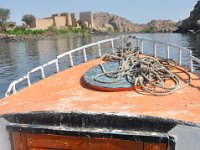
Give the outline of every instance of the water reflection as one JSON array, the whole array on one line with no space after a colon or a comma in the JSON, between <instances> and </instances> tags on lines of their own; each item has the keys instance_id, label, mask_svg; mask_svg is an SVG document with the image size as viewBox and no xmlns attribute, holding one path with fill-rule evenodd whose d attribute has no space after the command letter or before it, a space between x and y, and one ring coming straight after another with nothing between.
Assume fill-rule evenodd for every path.
<instances>
[{"instance_id":1,"label":"water reflection","mask_svg":"<svg viewBox=\"0 0 200 150\"><path fill-rule=\"evenodd\" d=\"M62 53L78 47L83 45L104 39L114 37L119 35L108 35L106 36L98 36L76 37L63 37L55 38L40 40L33 40L17 42L7 42L9 43L0 42L0 97L3 97L11 81L15 80L26 74L30 70L53 59L58 55ZM200 58L200 34L198 35L171 34L140 34L140 36L151 38L165 42L174 43L190 49L193 51L194 55ZM99 54L91 49L87 49L87 52L91 55L87 58L91 59L97 56ZM78 64L84 58L77 58L76 61ZM107 50L102 48L103 52ZM67 63L65 59L65 63Z\"/></svg>"}]
</instances>

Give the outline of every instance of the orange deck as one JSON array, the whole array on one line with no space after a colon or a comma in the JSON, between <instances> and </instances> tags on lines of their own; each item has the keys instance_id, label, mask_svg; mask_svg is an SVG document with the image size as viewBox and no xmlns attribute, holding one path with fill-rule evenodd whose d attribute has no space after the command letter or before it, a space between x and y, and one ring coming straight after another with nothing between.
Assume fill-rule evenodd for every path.
<instances>
[{"instance_id":1,"label":"orange deck","mask_svg":"<svg viewBox=\"0 0 200 150\"><path fill-rule=\"evenodd\" d=\"M66 70L46 79L39 82L15 94L1 100L0 101L0 114L15 113L19 112L42 111L58 111L65 112L76 111L81 112L114 113L118 113L128 115L141 115L152 116L182 120L191 122L200 123L200 78L193 74L191 74L192 80L191 84L182 89L181 89L170 95L164 96L141 95L134 91L106 92L96 91L88 88L81 85L81 76L91 67L99 63L99 59L97 59ZM178 74L184 82L187 78L185 74L179 73Z\"/></svg>"}]
</instances>

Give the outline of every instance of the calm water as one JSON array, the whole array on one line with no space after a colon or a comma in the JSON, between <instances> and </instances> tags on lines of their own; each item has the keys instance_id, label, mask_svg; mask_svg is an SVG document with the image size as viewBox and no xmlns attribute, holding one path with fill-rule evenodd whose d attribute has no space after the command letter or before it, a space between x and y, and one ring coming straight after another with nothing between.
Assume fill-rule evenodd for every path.
<instances>
[{"instance_id":1,"label":"calm water","mask_svg":"<svg viewBox=\"0 0 200 150\"><path fill-rule=\"evenodd\" d=\"M6 43L4 42L0 42L0 98L3 97L10 83L26 74L28 71L55 58L57 55L75 48L80 46L100 40L117 36L118 35L110 35L108 36L101 36L79 37L63 37L41 40L35 40L16 42L10 42ZM140 36L151 38L162 41L176 44L191 49L196 57L200 58L200 35L194 35L174 34L171 33L167 34L140 34ZM75 60L78 61L80 60Z\"/></svg>"}]
</instances>

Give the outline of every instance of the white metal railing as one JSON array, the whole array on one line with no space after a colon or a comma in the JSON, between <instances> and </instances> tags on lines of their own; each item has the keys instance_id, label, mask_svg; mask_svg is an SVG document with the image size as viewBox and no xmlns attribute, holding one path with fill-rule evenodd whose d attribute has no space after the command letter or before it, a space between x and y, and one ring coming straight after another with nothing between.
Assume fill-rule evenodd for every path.
<instances>
[{"instance_id":1,"label":"white metal railing","mask_svg":"<svg viewBox=\"0 0 200 150\"><path fill-rule=\"evenodd\" d=\"M144 53L144 41L146 41L154 43L153 54L154 57L157 57L157 48L158 44L161 45L165 46L166 48L166 54L165 58L168 59L170 59L170 48L174 48L178 50L178 65L182 66L182 53L183 51L187 53L189 58L188 64L189 68L189 69L192 73L194 70L193 63L194 61L200 65L200 59L197 58L192 55L192 51L188 49L174 44L161 42L162 41L156 41L151 39L140 37L135 37L140 43L140 47L141 53Z\"/></svg>"},{"instance_id":2,"label":"white metal railing","mask_svg":"<svg viewBox=\"0 0 200 150\"><path fill-rule=\"evenodd\" d=\"M139 45L141 53L144 53L144 41L152 42L154 45L153 52L153 56L156 57L157 57L157 53L158 49L157 48L158 44L166 47L166 54L165 58L168 59L170 58L170 48L172 47L177 49L178 51L178 65L182 66L182 51L184 51L188 53L189 59L189 63L188 61L190 71L193 72L193 63L194 61L200 65L200 59L196 58L197 57L192 56L192 51L174 44L166 43L159 41L151 40L153 39L144 38L136 36L120 36L122 37L113 38L96 42L97 43L93 43L74 49L59 55L53 60L47 63L37 67L28 72L26 75L19 79L12 82L9 86L5 95L6 97L13 93L15 93L17 92L16 87L17 84L25 80L27 80L27 85L30 86L31 84L30 79L30 75L35 72L40 70L42 79L45 79L45 75L44 68L50 65L55 64L57 74L60 70L59 69L59 59L65 57L65 56L69 56L70 62L70 66L73 67L74 65L74 63L72 55L74 52L81 51L83 52L84 61L86 62L88 60L86 52L86 49L93 46L97 46L97 49L99 57L103 56L102 55L101 44L103 44L107 42L111 42L112 52L115 52L115 46L114 41L117 40L121 39L121 44L123 44L123 42L122 42L124 38L128 38L131 40L135 40L137 44L140 43Z\"/></svg>"},{"instance_id":3,"label":"white metal railing","mask_svg":"<svg viewBox=\"0 0 200 150\"><path fill-rule=\"evenodd\" d=\"M72 68L74 65L73 56L72 58L72 53L79 51L82 51L83 53L84 60L86 63L87 59L86 49L93 46L97 46L98 48L98 53L100 58L102 54L101 48L101 44L108 43L106 42L111 42L112 51L114 51L114 41L120 39L120 37L118 37L116 38L108 39L99 41L95 43L93 43L77 48L64 53L57 56L56 59L53 60L47 63L37 67L28 72L26 75L19 79L12 82L9 86L5 94L5 97L9 96L10 94L15 93L17 92L16 87L16 85L25 80L27 80L27 85L30 86L31 84L30 79L30 75L35 72L40 71L42 79L43 79L47 78L45 76L44 68L50 65L51 65L55 64L56 68L56 70L57 74L60 70L59 69L59 59L64 57L68 55L70 60L70 64ZM125 36L124 37L125 39Z\"/></svg>"}]
</instances>

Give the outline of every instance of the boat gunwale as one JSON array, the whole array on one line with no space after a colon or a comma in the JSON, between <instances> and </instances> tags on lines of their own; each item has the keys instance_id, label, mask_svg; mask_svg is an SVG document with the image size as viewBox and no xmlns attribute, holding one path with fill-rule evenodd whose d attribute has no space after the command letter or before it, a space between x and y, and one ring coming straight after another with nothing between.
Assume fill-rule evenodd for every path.
<instances>
[{"instance_id":1,"label":"boat gunwale","mask_svg":"<svg viewBox=\"0 0 200 150\"><path fill-rule=\"evenodd\" d=\"M168 124L174 124L174 127L178 125L182 125L192 127L196 127L200 128L200 124L195 122L191 122L182 120L164 117L152 116L136 114L116 113L118 112L111 113L113 112L97 112L79 111L29 111L31 112L26 112L2 114L1 113L0 118L3 118L12 123L27 124L26 119L25 122L20 122L20 118L21 120L25 115L25 117L31 115L42 121L42 117L41 116L45 117L46 116L51 118L52 119L53 119L52 115L59 115L57 116L68 115L77 116L81 115L87 118L88 116L90 117L94 117L94 120L96 116L101 116L99 117L101 120L101 117L117 117L124 119L124 118L130 121L130 119L142 120L149 121L153 121L158 124L163 123L165 126L166 122ZM34 124L33 122L37 121L36 119L32 119L31 117L28 117L32 123L27 123L30 124ZM84 124L80 124L78 125L82 125ZM82 119L79 120L83 121ZM62 124L57 123L60 125ZM45 120L44 121L46 124ZM112 120L107 120L110 121ZM118 124L113 124L116 125Z\"/></svg>"}]
</instances>

